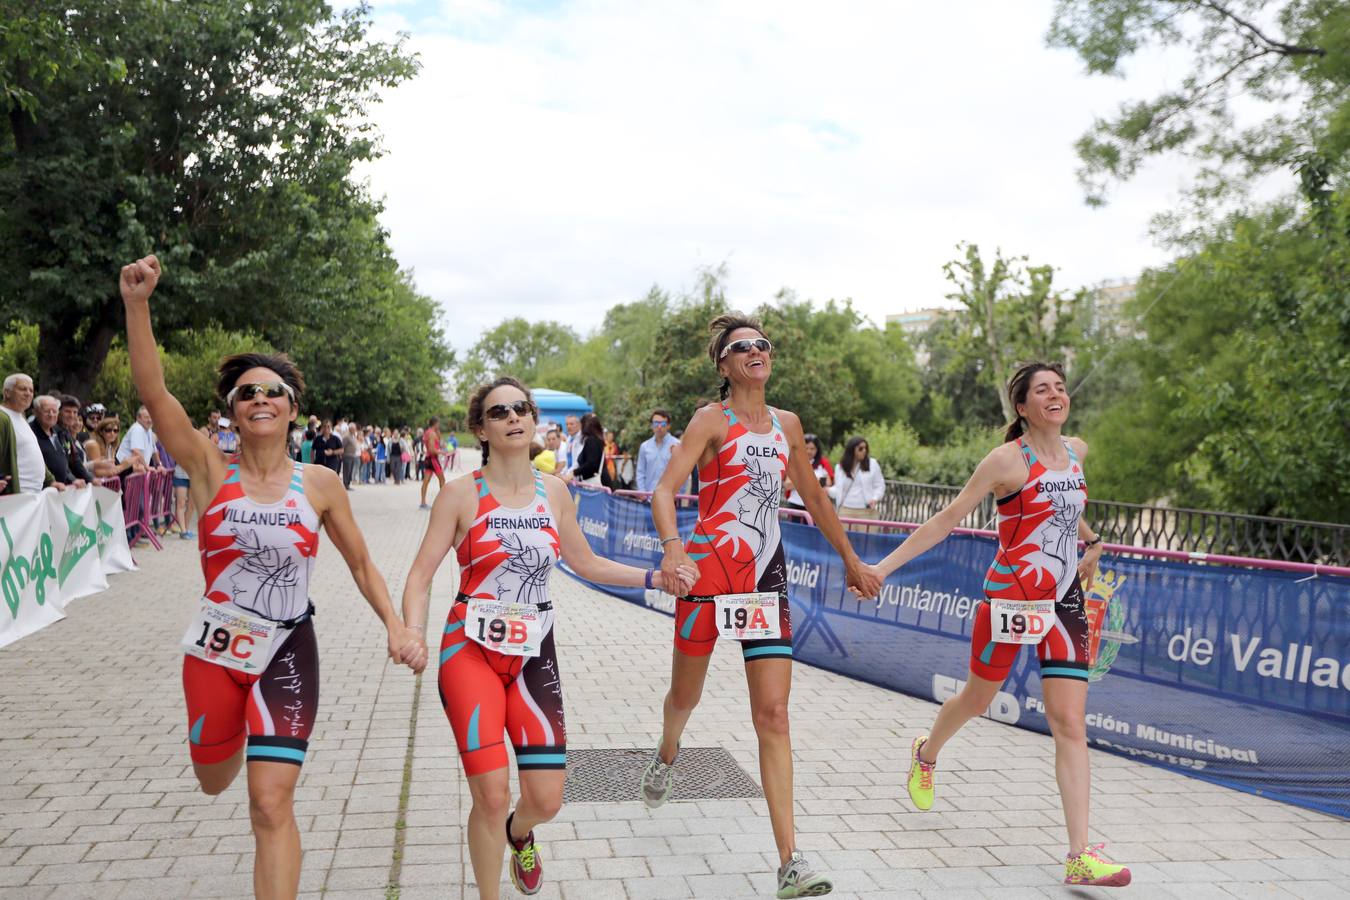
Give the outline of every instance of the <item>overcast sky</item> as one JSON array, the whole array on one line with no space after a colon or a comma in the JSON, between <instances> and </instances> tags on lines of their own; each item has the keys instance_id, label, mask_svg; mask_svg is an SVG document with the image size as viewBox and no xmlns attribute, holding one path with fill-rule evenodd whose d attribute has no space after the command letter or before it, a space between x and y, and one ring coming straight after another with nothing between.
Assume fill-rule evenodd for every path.
<instances>
[{"instance_id":1,"label":"overcast sky","mask_svg":"<svg viewBox=\"0 0 1350 900\"><path fill-rule=\"evenodd\" d=\"M377 30L407 30L424 69L374 110L387 155L361 171L387 206L383 218L399 263L414 270L418 287L441 303L452 345L466 350L483 330L510 316L561 320L585 333L598 325L609 306L642 297L653 284L677 291L691 285L700 266L728 263L732 301L750 309L785 287L813 300L849 298L878 324L890 313L948 303L942 267L963 240L1055 265L1066 288L1129 275L1166 258L1147 235L1149 217L1173 204L1182 169L1159 165L1116 192L1106 210L1088 209L1075 178L1073 143L1096 116L1110 114L1121 99L1149 96L1180 79L1183 70L1156 56L1135 66L1127 81L1087 77L1074 55L1044 46L1051 0L833 3L599 0L501 3L490 0L375 0Z\"/></svg>"}]
</instances>

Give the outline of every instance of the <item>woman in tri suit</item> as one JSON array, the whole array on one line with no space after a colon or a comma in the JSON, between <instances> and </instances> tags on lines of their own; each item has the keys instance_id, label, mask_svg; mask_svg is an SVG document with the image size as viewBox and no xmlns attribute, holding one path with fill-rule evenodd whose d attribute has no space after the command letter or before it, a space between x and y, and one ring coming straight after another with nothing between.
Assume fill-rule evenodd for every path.
<instances>
[{"instance_id":1,"label":"woman in tri suit","mask_svg":"<svg viewBox=\"0 0 1350 900\"><path fill-rule=\"evenodd\" d=\"M772 346L757 320L730 313L712 321L709 355L722 379L720 404L709 404L695 413L654 492L651 512L664 549L662 568L672 580L679 567L696 563L700 577L689 593L677 600L671 687L664 702L662 739L642 777L641 790L646 805L654 808L667 801L673 786L673 767L683 729L699 700L713 649L720 633L740 641L749 689L752 718L759 742L761 775L781 865L778 871L778 897L819 896L830 892L833 883L812 870L796 847L792 807L792 758L788 718L792 652L792 626L787 593L787 575L778 517L784 480L790 475L818 526L844 561L847 583L867 596L875 596L881 582L855 555L831 503L815 476L797 415L767 406L764 389L772 370ZM698 520L686 544L678 536L674 497L698 465Z\"/></svg>"},{"instance_id":2,"label":"woman in tri suit","mask_svg":"<svg viewBox=\"0 0 1350 900\"><path fill-rule=\"evenodd\" d=\"M421 464L422 474L420 509L429 509L426 499L427 493L433 475L437 478L439 489L444 489L445 479L442 461L442 446L438 417L432 417L423 433L422 442L424 457Z\"/></svg>"},{"instance_id":3,"label":"woman in tri suit","mask_svg":"<svg viewBox=\"0 0 1350 900\"><path fill-rule=\"evenodd\" d=\"M122 269L120 286L126 312L129 353L134 382L165 446L189 475L194 507L201 511L197 531L206 585L199 610L184 638L183 682L188 710L188 741L195 774L204 793L218 795L230 785L246 760L251 822L255 839L254 891L257 898L295 898L301 869L300 837L293 811L294 792L317 713L319 694L318 652L313 623L314 607L308 589L322 525L348 564L359 589L386 627L389 656L412 665L420 636L405 629L393 609L384 580L370 558L340 480L330 469L293 462L288 455L288 433L305 385L299 371L284 355L240 354L221 361L217 391L239 436L239 454L226 457L205 434L194 429L178 400L167 390L152 331L148 301L161 275L158 261L151 255Z\"/></svg>"},{"instance_id":4,"label":"woman in tri suit","mask_svg":"<svg viewBox=\"0 0 1350 900\"><path fill-rule=\"evenodd\" d=\"M927 521L875 567L883 578L943 540L991 492L998 501L998 548L983 585L988 599L978 605L972 636L969 677L961 692L944 703L929 734L913 741L908 789L915 806L924 811L933 805L935 767L940 750L968 720L986 711L1009 672L1023 643L1036 644L1046 712L1056 747L1056 771L1069 839L1065 884L1121 886L1130 883L1130 870L1103 857L1100 845L1089 845L1090 772L1085 720L1088 679L1088 627L1082 586L1091 587L1101 552L1101 542L1082 518L1088 491L1082 466L1088 448L1082 440L1061 435L1071 404L1060 365L1037 362L1020 366L1006 388L1017 417L1006 429L1005 442L986 455L954 502ZM1025 614L1037 600L1046 611L1043 618ZM1086 549L1080 562L1076 548L1081 537Z\"/></svg>"},{"instance_id":5,"label":"woman in tri suit","mask_svg":"<svg viewBox=\"0 0 1350 900\"><path fill-rule=\"evenodd\" d=\"M534 894L542 887L542 860L532 828L553 818L561 807L565 773L566 737L560 674L552 629L555 613L547 591L550 571L561 555L579 576L593 582L677 591L694 583L695 567L673 568L668 582L663 571L645 571L596 556L577 523L575 504L564 482L533 467L528 454L536 430L537 410L527 389L515 378L503 377L477 388L469 398L467 420L482 447L483 466L470 477L453 480L436 498L426 534L405 584L402 610L419 635L427 620L431 579L452 547L461 568L459 590L441 637L438 680L443 707L452 727L473 800L468 819L468 843L476 883L483 900L497 899L504 849L510 842L512 883L524 894ZM513 745L522 795L513 811L510 804L507 740Z\"/></svg>"}]
</instances>

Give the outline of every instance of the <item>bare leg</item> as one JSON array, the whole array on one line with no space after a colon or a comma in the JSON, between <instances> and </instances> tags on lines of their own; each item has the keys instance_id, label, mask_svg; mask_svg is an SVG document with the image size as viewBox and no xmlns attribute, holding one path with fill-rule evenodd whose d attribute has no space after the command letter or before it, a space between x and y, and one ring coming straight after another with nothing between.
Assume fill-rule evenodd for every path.
<instances>
[{"instance_id":1,"label":"bare leg","mask_svg":"<svg viewBox=\"0 0 1350 900\"><path fill-rule=\"evenodd\" d=\"M505 824L510 808L508 769L502 768L467 778L472 798L472 806L468 818L468 841L474 877L482 900L499 900L504 850L506 846Z\"/></svg>"},{"instance_id":2,"label":"bare leg","mask_svg":"<svg viewBox=\"0 0 1350 900\"><path fill-rule=\"evenodd\" d=\"M297 896L301 867L301 848L300 837L294 814L294 791L300 772L300 766L284 763L255 761L248 764L248 782L250 802L250 813L255 839L254 889L257 900L292 900Z\"/></svg>"},{"instance_id":3,"label":"bare leg","mask_svg":"<svg viewBox=\"0 0 1350 900\"><path fill-rule=\"evenodd\" d=\"M795 832L793 816L793 765L789 726L788 703L791 686L792 661L787 658L749 660L745 664L753 722L758 736L761 777L781 864L787 861L795 847Z\"/></svg>"},{"instance_id":4,"label":"bare leg","mask_svg":"<svg viewBox=\"0 0 1350 900\"><path fill-rule=\"evenodd\" d=\"M673 653L671 685L663 704L663 733L659 751L661 759L668 764L673 763L681 736L693 711L699 702L712 655L702 656L689 656L676 649Z\"/></svg>"},{"instance_id":5,"label":"bare leg","mask_svg":"<svg viewBox=\"0 0 1350 900\"><path fill-rule=\"evenodd\" d=\"M958 694L944 702L927 739L923 744L919 756L926 763L934 763L943 746L972 718L985 713L1003 682L984 679L970 672L966 683Z\"/></svg>"},{"instance_id":6,"label":"bare leg","mask_svg":"<svg viewBox=\"0 0 1350 900\"><path fill-rule=\"evenodd\" d=\"M1055 743L1055 767L1069 840L1069 855L1075 856L1083 852L1088 846L1090 793L1090 766L1086 734L1085 711L1088 684L1086 680L1065 678L1046 678L1041 681L1047 717Z\"/></svg>"},{"instance_id":7,"label":"bare leg","mask_svg":"<svg viewBox=\"0 0 1350 900\"><path fill-rule=\"evenodd\" d=\"M224 792L231 784L241 769L246 748L242 747L233 756L219 763L207 764L193 762L194 773L204 793L214 796Z\"/></svg>"},{"instance_id":8,"label":"bare leg","mask_svg":"<svg viewBox=\"0 0 1350 900\"><path fill-rule=\"evenodd\" d=\"M563 791L566 774L564 770L528 770L519 772L520 794L511 823L513 840L522 840L538 825L550 821L557 815L562 805Z\"/></svg>"}]
</instances>

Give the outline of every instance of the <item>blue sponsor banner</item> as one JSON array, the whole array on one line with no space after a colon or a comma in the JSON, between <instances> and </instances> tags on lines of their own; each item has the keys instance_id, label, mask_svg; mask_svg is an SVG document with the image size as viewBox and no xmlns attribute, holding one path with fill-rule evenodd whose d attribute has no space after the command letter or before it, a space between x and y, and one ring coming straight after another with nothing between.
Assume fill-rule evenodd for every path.
<instances>
[{"instance_id":1,"label":"blue sponsor banner","mask_svg":"<svg viewBox=\"0 0 1350 900\"><path fill-rule=\"evenodd\" d=\"M1091 745L1221 784L1350 818L1350 580L1270 571L1106 556L1087 599L1096 635L1086 724ZM793 616L795 659L920 698L941 701L956 693L969 673L970 632L994 544L991 538L953 535L888 579L879 602L860 602L845 590L841 562L816 527L783 522ZM647 503L585 490L578 497L581 524L597 554L649 569L657 564L662 553ZM1034 648L1025 648L987 715L995 720L1048 733ZM850 533L862 558L875 561L896 548L904 535ZM594 585L605 592L673 614L673 598L661 593ZM692 531L694 510L679 510L681 535Z\"/></svg>"}]
</instances>

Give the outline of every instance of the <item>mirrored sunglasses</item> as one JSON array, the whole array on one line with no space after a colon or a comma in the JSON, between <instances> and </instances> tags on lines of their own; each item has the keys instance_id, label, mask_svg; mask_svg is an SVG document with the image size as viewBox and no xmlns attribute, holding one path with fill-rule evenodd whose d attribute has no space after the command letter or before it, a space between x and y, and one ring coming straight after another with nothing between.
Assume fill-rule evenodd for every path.
<instances>
[{"instance_id":1,"label":"mirrored sunglasses","mask_svg":"<svg viewBox=\"0 0 1350 900\"><path fill-rule=\"evenodd\" d=\"M730 353L747 353L753 348L767 354L772 352L773 346L769 340L763 337L754 339L741 339L730 342L724 347L719 355L719 360L726 357Z\"/></svg>"},{"instance_id":2,"label":"mirrored sunglasses","mask_svg":"<svg viewBox=\"0 0 1350 900\"><path fill-rule=\"evenodd\" d=\"M237 398L245 402L254 400L260 394L268 398L278 398L284 396L288 396L291 402L295 403L295 394L291 386L283 381L268 381L248 384L236 384L226 396L226 404L231 406Z\"/></svg>"}]
</instances>

